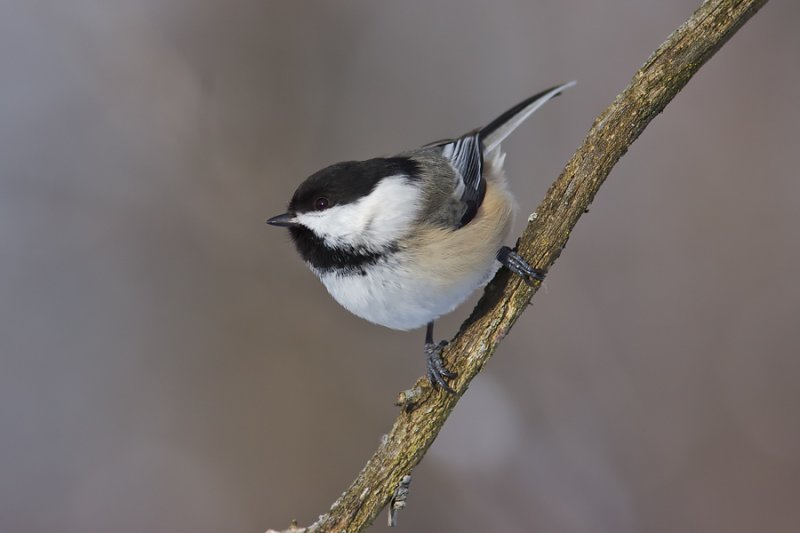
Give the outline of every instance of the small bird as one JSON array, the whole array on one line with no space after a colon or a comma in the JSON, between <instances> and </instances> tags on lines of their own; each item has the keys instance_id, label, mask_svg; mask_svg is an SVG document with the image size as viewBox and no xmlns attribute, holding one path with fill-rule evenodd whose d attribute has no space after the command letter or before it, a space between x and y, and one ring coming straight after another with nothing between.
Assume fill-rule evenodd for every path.
<instances>
[{"instance_id":1,"label":"small bird","mask_svg":"<svg viewBox=\"0 0 800 533\"><path fill-rule=\"evenodd\" d=\"M392 329L408 330L427 325L424 350L430 384L454 394L448 382L458 375L445 367L440 354L447 341L433 342L433 320L453 310L477 289L486 284L502 264L530 284L543 278L543 272L536 270L505 244L517 205L507 187L500 143L544 103L574 85L574 81L545 90L521 102L490 123L454 139L439 141L394 156L336 163L311 175L296 190L285 213L268 219L265 223L288 228L299 254L337 302L357 316Z\"/></svg>"}]
</instances>

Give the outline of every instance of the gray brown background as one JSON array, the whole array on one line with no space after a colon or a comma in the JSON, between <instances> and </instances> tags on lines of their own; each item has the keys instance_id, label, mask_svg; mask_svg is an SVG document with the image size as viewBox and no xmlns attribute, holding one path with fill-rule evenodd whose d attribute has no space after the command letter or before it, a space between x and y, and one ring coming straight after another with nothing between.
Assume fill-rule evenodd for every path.
<instances>
[{"instance_id":1,"label":"gray brown background","mask_svg":"<svg viewBox=\"0 0 800 533\"><path fill-rule=\"evenodd\" d=\"M253 532L315 519L349 483L394 418L393 396L423 373L422 332L398 333L362 322L337 306L296 256L286 235L262 222L282 210L295 186L312 171L338 160L385 154L472 129L542 87L575 78L580 85L549 105L506 144L512 186L525 213L532 211L597 114L618 92L655 47L696 7L695 0L347 2L1 0L0 15L0 529L4 532ZM800 337L798 127L800 3L773 0L710 62L645 133L614 171L531 307L472 388L417 471L400 531L607 532L795 532L800 518ZM466 305L439 326L440 335L450 335L470 309Z\"/></svg>"}]
</instances>

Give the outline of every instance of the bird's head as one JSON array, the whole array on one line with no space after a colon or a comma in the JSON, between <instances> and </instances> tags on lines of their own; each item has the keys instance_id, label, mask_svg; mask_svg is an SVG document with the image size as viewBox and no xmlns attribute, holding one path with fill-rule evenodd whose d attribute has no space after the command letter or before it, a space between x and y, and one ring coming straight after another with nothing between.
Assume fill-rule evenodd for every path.
<instances>
[{"instance_id":1,"label":"bird's head","mask_svg":"<svg viewBox=\"0 0 800 533\"><path fill-rule=\"evenodd\" d=\"M393 248L399 239L409 234L421 210L422 196L418 165L411 158L395 157L336 163L313 174L298 187L289 204L287 212L267 220L270 225L288 227L298 250L306 261L316 268L346 267L348 263L358 257L375 257Z\"/></svg>"}]
</instances>

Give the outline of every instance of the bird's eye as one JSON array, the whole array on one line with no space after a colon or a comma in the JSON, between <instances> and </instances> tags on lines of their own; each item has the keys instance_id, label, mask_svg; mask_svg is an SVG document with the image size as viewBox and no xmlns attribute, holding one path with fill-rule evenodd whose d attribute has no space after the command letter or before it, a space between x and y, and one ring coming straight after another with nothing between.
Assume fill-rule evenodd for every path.
<instances>
[{"instance_id":1,"label":"bird's eye","mask_svg":"<svg viewBox=\"0 0 800 533\"><path fill-rule=\"evenodd\" d=\"M319 211L324 210L328 208L330 204L328 199L324 197L319 197L315 200L314 205L315 209Z\"/></svg>"}]
</instances>

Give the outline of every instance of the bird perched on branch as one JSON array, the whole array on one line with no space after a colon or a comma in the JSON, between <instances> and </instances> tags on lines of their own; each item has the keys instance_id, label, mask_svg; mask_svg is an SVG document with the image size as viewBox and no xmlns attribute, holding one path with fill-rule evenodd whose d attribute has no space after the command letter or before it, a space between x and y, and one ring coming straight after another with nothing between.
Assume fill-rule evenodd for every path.
<instances>
[{"instance_id":1,"label":"bird perched on branch","mask_svg":"<svg viewBox=\"0 0 800 533\"><path fill-rule=\"evenodd\" d=\"M373 323L404 331L427 325L424 349L428 376L433 386L454 393L448 382L457 376L442 363L441 352L447 342L434 343L433 320L453 310L478 288L487 283L502 264L529 283L543 278L543 273L533 268L505 243L515 211L515 201L508 190L503 169L504 157L499 144L544 103L576 83L571 81L528 98L487 125L453 139L440 141L389 157L337 163L314 173L297 188L285 213L266 220L269 225L287 227L300 255L336 300L350 312Z\"/></svg>"}]
</instances>

